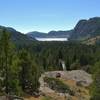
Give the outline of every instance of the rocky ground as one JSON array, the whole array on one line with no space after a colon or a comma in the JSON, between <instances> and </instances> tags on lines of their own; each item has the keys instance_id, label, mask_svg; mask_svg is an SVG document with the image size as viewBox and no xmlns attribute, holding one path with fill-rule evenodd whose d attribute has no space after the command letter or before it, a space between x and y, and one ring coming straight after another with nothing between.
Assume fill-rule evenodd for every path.
<instances>
[{"instance_id":1,"label":"rocky ground","mask_svg":"<svg viewBox=\"0 0 100 100\"><path fill-rule=\"evenodd\" d=\"M56 71L48 72L44 73L44 76L49 77L51 77L56 78L56 74L59 73L61 74L61 78L67 80L76 80L74 81L79 82L80 81L84 83L84 86L88 86L92 83L92 79L91 75L86 72L82 70L73 70L71 71Z\"/></svg>"},{"instance_id":2,"label":"rocky ground","mask_svg":"<svg viewBox=\"0 0 100 100\"><path fill-rule=\"evenodd\" d=\"M50 97L52 98L48 100L62 100L60 99L65 100L88 100L90 99L89 92L88 88L89 86L92 82L93 81L91 75L82 70L75 70L71 71L58 71L46 72L43 74L41 76L39 80L40 82L40 89L41 93L48 97ZM70 87L71 90L74 91L75 95L74 93L74 96L70 96L67 92L66 94L64 93L60 93L56 91L49 88L47 84L47 83L44 82L43 78L45 77L56 78L56 76L59 72L60 75L59 80L63 82Z\"/></svg>"},{"instance_id":3,"label":"rocky ground","mask_svg":"<svg viewBox=\"0 0 100 100\"><path fill-rule=\"evenodd\" d=\"M45 72L44 75L43 73L39 79L40 85L40 89L39 87L40 92L40 96L36 98L34 97L30 97L30 96L23 99L26 100L89 100L90 98L89 90L88 88L92 82L93 81L91 75L82 70L73 70L71 71L57 71ZM52 89L48 86L48 83L44 82L44 79L45 77L52 78L56 79L62 82L69 87L70 87L70 88L74 93L74 95L70 95L69 93L62 93L58 91L56 91ZM8 100L4 98L6 97L1 97L0 100Z\"/></svg>"}]
</instances>

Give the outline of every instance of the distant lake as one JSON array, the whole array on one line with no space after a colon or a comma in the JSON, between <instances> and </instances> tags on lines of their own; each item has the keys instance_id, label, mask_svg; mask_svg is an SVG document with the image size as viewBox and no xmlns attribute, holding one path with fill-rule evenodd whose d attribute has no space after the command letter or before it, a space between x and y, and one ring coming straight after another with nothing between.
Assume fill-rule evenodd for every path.
<instances>
[{"instance_id":1,"label":"distant lake","mask_svg":"<svg viewBox=\"0 0 100 100\"><path fill-rule=\"evenodd\" d=\"M68 38L35 38L36 40L41 41L68 41Z\"/></svg>"}]
</instances>

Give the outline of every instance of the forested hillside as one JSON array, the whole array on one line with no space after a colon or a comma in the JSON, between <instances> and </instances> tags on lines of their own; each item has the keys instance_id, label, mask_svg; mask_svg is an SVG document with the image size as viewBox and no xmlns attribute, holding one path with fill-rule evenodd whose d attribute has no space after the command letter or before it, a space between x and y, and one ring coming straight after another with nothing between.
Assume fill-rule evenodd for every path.
<instances>
[{"instance_id":1,"label":"forested hillside","mask_svg":"<svg viewBox=\"0 0 100 100\"><path fill-rule=\"evenodd\" d=\"M90 88L91 92L91 96L93 99L94 100L99 100L100 96L100 51L100 46L98 45L92 45L94 46L82 44L74 41L70 42L41 42L35 41L31 44L30 42L28 45L21 45L20 48L14 44L11 40L10 34L9 34L8 30L3 29L2 34L0 40L0 94L3 95L8 94L12 95L23 96L27 94L31 95L35 95L39 93L38 89L39 87L39 82L38 80L41 74L42 73L46 71L52 71L59 70L63 70L62 68L61 61L64 61L66 65L66 69L69 70L73 70L82 69L89 73L90 73L93 75L94 81L93 85Z\"/></svg>"},{"instance_id":2,"label":"forested hillside","mask_svg":"<svg viewBox=\"0 0 100 100\"><path fill-rule=\"evenodd\" d=\"M0 26L0 38L2 34L2 32L5 28L6 29L8 33L9 35L10 33L10 38L13 43L17 46L19 46L31 44L34 43L32 42L36 40L34 39L32 39L28 37L24 34L23 34L20 32L19 32L12 28L8 27Z\"/></svg>"}]
</instances>

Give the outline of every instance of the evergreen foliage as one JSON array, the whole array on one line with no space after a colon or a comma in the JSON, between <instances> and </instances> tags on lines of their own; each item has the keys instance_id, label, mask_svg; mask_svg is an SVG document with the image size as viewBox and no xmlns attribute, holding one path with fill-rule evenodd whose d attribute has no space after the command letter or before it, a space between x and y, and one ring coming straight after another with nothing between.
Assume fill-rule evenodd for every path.
<instances>
[{"instance_id":1,"label":"evergreen foliage","mask_svg":"<svg viewBox=\"0 0 100 100\"><path fill-rule=\"evenodd\" d=\"M91 89L92 93L91 92L93 100L99 100L100 98L100 47L99 45L91 46L75 42L76 41L68 42L35 42L35 41L32 43L27 45L23 45L17 46L19 45L15 45L11 42L10 35L10 34L5 28L0 35L0 93L4 93L14 95L21 95L24 93L31 94L29 95L34 95L38 92L39 84L38 80L42 72L47 71L63 70L62 67L61 61L64 61L66 66L67 71L68 70L71 70L82 69L92 74L94 79L94 82Z\"/></svg>"}]
</instances>

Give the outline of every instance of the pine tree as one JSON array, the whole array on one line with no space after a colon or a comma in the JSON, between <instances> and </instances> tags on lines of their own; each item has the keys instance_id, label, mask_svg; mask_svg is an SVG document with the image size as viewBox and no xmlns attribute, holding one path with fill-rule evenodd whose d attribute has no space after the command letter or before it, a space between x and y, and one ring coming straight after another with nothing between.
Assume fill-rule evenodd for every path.
<instances>
[{"instance_id":1,"label":"pine tree","mask_svg":"<svg viewBox=\"0 0 100 100\"><path fill-rule=\"evenodd\" d=\"M4 80L4 84L5 92L8 94L9 93L8 86L9 75L7 74L9 74L9 70L10 64L9 66L10 58L9 60L10 56L10 48L11 50L10 45L10 37L9 33L6 33L8 32L4 29L2 33L1 42L1 54L2 52L1 57L1 62L2 72Z\"/></svg>"},{"instance_id":2,"label":"pine tree","mask_svg":"<svg viewBox=\"0 0 100 100\"><path fill-rule=\"evenodd\" d=\"M19 54L19 60L20 58L19 66L21 67L20 76L20 80L23 91L27 93L32 94L36 91L38 90L39 82L38 84L39 74L38 67L34 62L34 60L32 60L30 55L26 50L22 50Z\"/></svg>"},{"instance_id":3,"label":"pine tree","mask_svg":"<svg viewBox=\"0 0 100 100\"><path fill-rule=\"evenodd\" d=\"M2 88L1 90L7 94L14 93L12 94L16 94L16 91L13 90L15 90L20 87L18 85L20 84L14 84L14 82L17 83L19 83L18 74L18 72L16 64L14 64L16 60L14 56L16 55L14 51L14 50L13 46L14 47L11 41L10 34L5 28L2 32L2 34L0 42L1 45L0 46L1 55L0 56L0 61L1 73L0 73L2 78L1 85L2 83Z\"/></svg>"},{"instance_id":4,"label":"pine tree","mask_svg":"<svg viewBox=\"0 0 100 100\"><path fill-rule=\"evenodd\" d=\"M92 71L93 73L93 77L94 81L92 85L91 92L91 98L92 96L91 100L100 100L100 61L96 63L94 67L93 65Z\"/></svg>"}]
</instances>

